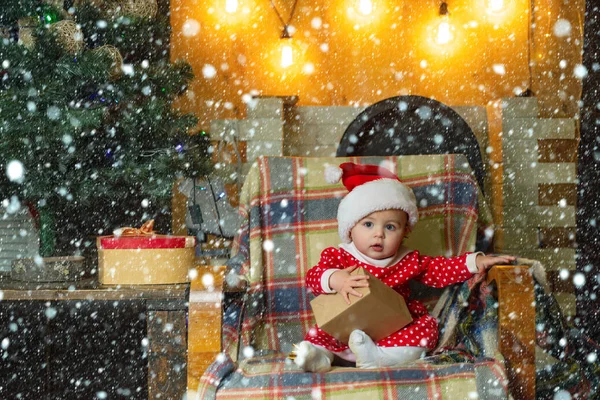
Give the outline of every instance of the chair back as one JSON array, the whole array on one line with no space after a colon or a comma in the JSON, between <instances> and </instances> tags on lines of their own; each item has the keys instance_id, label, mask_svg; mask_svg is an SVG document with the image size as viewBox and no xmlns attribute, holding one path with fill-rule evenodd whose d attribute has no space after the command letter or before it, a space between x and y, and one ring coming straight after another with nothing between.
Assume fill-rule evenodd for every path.
<instances>
[{"instance_id":1,"label":"chair back","mask_svg":"<svg viewBox=\"0 0 600 400\"><path fill-rule=\"evenodd\" d=\"M478 236L490 240L492 231L491 214L464 155L412 155L408 156L336 158L284 157L259 157L249 171L240 196L240 215L242 223L233 245L230 267L247 280L249 289L242 321L242 347L251 346L256 351L267 350L289 352L294 343L300 342L315 322L310 305L313 296L305 286L305 277L308 269L317 264L322 250L340 244L336 219L338 204L348 192L341 183L332 185L326 182L324 176L325 167L348 161L361 164L376 164L387 163L415 193L419 209L419 222L404 243L407 247L420 250L423 254L451 256L474 250Z\"/></svg>"}]
</instances>

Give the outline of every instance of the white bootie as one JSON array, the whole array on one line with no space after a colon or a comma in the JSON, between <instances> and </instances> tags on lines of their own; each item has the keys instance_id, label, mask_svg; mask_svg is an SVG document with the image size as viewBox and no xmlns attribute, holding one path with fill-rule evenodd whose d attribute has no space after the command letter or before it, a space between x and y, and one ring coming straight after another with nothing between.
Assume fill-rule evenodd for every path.
<instances>
[{"instance_id":1,"label":"white bootie","mask_svg":"<svg viewBox=\"0 0 600 400\"><path fill-rule=\"evenodd\" d=\"M322 347L318 347L307 341L302 341L297 345L296 354L294 361L296 365L297 365L305 371L310 372L326 372L330 370L334 357L333 353Z\"/></svg>"},{"instance_id":2,"label":"white bootie","mask_svg":"<svg viewBox=\"0 0 600 400\"><path fill-rule=\"evenodd\" d=\"M360 330L354 330L350 336L348 345L356 357L356 364L357 368L368 369L384 367L394 367L414 361L422 357L427 349L420 347L383 347L377 346L367 334Z\"/></svg>"}]
</instances>

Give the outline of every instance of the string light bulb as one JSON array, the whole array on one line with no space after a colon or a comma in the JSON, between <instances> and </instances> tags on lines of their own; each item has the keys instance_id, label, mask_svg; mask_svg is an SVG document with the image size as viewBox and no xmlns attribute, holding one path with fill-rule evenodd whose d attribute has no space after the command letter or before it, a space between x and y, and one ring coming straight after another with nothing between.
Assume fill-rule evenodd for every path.
<instances>
[{"instance_id":1,"label":"string light bulb","mask_svg":"<svg viewBox=\"0 0 600 400\"><path fill-rule=\"evenodd\" d=\"M489 12L496 13L503 11L504 7L505 7L504 0L488 0L487 3L487 7Z\"/></svg>"},{"instance_id":2,"label":"string light bulb","mask_svg":"<svg viewBox=\"0 0 600 400\"><path fill-rule=\"evenodd\" d=\"M281 55L280 64L282 68L287 68L293 65L294 61L293 56L293 50L291 44L288 42L291 40L291 36L289 33L288 28L286 25L283 30L281 35L281 39L286 40L286 43L281 46Z\"/></svg>"},{"instance_id":3,"label":"string light bulb","mask_svg":"<svg viewBox=\"0 0 600 400\"><path fill-rule=\"evenodd\" d=\"M232 14L238 11L238 0L226 0L225 5L225 11L228 13Z\"/></svg>"},{"instance_id":4,"label":"string light bulb","mask_svg":"<svg viewBox=\"0 0 600 400\"><path fill-rule=\"evenodd\" d=\"M358 9L361 14L366 16L371 14L373 10L373 5L371 0L359 0Z\"/></svg>"},{"instance_id":5,"label":"string light bulb","mask_svg":"<svg viewBox=\"0 0 600 400\"><path fill-rule=\"evenodd\" d=\"M439 44L446 44L450 42L451 38L451 32L450 25L448 21L441 21L438 27L436 38L436 42Z\"/></svg>"},{"instance_id":6,"label":"string light bulb","mask_svg":"<svg viewBox=\"0 0 600 400\"><path fill-rule=\"evenodd\" d=\"M439 11L440 19L437 30L435 40L438 44L443 45L449 43L452 39L452 34L451 27L449 21L449 14L447 2L443 1L440 5Z\"/></svg>"},{"instance_id":7,"label":"string light bulb","mask_svg":"<svg viewBox=\"0 0 600 400\"><path fill-rule=\"evenodd\" d=\"M282 68L287 68L293 65L293 52L292 47L288 44L286 44L282 46L281 51L281 60L280 64Z\"/></svg>"}]
</instances>

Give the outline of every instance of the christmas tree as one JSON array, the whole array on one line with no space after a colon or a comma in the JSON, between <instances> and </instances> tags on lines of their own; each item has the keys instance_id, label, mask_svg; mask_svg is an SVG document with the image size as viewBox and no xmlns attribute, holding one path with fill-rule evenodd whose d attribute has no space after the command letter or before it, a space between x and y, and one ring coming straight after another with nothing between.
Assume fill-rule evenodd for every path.
<instances>
[{"instance_id":1,"label":"christmas tree","mask_svg":"<svg viewBox=\"0 0 600 400\"><path fill-rule=\"evenodd\" d=\"M162 229L167 229L171 189L178 178L207 173L210 167L208 138L201 133L189 134L198 122L194 116L180 113L172 107L173 100L184 92L193 75L190 66L183 62L171 63L169 59L169 38L168 3L158 5L156 0L74 1L0 0L0 161L7 171L0 179L0 194L5 206L28 206L40 216L43 254L72 252L93 244L93 235L108 234L119 225L138 225L148 218L156 218Z\"/></svg>"}]
</instances>

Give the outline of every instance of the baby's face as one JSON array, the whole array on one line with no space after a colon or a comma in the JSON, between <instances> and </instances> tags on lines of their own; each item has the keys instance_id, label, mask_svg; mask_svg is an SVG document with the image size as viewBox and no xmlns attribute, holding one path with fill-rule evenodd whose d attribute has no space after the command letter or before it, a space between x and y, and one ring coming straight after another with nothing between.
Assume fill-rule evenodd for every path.
<instances>
[{"instance_id":1,"label":"baby's face","mask_svg":"<svg viewBox=\"0 0 600 400\"><path fill-rule=\"evenodd\" d=\"M408 216L406 212L399 210L386 210L374 212L363 218L351 229L350 234L351 239L358 250L369 257L376 259L384 259L395 255L401 245L407 231L407 226Z\"/></svg>"}]
</instances>

